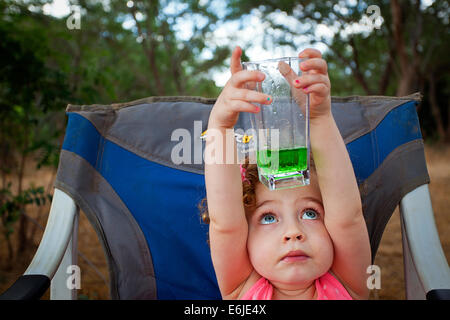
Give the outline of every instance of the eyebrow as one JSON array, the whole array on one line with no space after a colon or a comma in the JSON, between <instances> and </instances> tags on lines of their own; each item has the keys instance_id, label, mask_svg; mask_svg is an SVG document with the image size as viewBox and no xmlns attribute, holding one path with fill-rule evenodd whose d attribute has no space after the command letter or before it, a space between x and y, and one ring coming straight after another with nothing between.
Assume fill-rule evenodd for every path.
<instances>
[{"instance_id":1,"label":"eyebrow","mask_svg":"<svg viewBox=\"0 0 450 320\"><path fill-rule=\"evenodd\" d=\"M295 201L297 202L301 200L304 201L304 200L308 200L314 202L318 204L322 204L322 200L321 202L319 199L312 197L305 197L303 198L299 198Z\"/></svg>"},{"instance_id":2,"label":"eyebrow","mask_svg":"<svg viewBox=\"0 0 450 320\"><path fill-rule=\"evenodd\" d=\"M277 202L274 200L266 200L264 201L258 205L257 204L256 209L262 206L267 203L272 202Z\"/></svg>"},{"instance_id":3,"label":"eyebrow","mask_svg":"<svg viewBox=\"0 0 450 320\"><path fill-rule=\"evenodd\" d=\"M303 201L308 200L316 203L321 205L322 203L319 199L312 197L305 197L303 198L297 198L296 203L300 201ZM269 199L264 201L258 205L257 204L256 209L262 206L267 203L272 202L277 202L277 200L271 200Z\"/></svg>"}]
</instances>

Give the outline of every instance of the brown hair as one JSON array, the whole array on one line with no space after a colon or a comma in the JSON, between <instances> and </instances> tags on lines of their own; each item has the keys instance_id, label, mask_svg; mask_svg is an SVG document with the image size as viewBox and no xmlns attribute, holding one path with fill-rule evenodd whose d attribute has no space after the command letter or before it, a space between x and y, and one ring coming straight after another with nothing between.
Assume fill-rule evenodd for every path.
<instances>
[{"instance_id":1,"label":"brown hair","mask_svg":"<svg viewBox=\"0 0 450 320\"><path fill-rule=\"evenodd\" d=\"M245 170L245 178L249 181L242 181L243 191L242 199L243 201L246 217L248 218L255 208L256 204L256 186L259 182L258 172L256 164L250 164L248 156L246 156L244 164L241 165ZM197 207L199 208L201 218L204 223L209 224L209 215L207 203L207 199L205 196L200 202ZM311 152L310 163L310 170L315 170L315 167Z\"/></svg>"},{"instance_id":2,"label":"brown hair","mask_svg":"<svg viewBox=\"0 0 450 320\"><path fill-rule=\"evenodd\" d=\"M242 164L242 166L245 170L245 177L248 181L242 181L243 193L242 198L246 215L247 216L252 212L256 204L256 193L255 191L257 183L259 183L258 172L256 164L250 164L247 156L245 159L245 163ZM209 217L207 202L207 198L205 196L200 202L197 207L200 211L200 215L203 222L207 224L210 222Z\"/></svg>"}]
</instances>

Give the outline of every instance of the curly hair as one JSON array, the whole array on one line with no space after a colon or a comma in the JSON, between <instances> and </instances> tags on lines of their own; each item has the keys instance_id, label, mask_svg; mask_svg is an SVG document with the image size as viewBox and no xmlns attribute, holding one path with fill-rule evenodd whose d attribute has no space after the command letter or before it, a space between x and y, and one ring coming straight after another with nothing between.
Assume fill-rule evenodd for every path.
<instances>
[{"instance_id":1,"label":"curly hair","mask_svg":"<svg viewBox=\"0 0 450 320\"><path fill-rule=\"evenodd\" d=\"M247 157L245 163L241 165L245 169L245 177L248 181L242 181L243 193L242 198L244 206L246 217L252 212L256 205L256 191L255 193L256 186L259 182L258 172L256 164L250 164ZM199 208L201 218L204 223L209 224L210 221L207 203L207 199L205 196L200 202L197 207Z\"/></svg>"},{"instance_id":2,"label":"curly hair","mask_svg":"<svg viewBox=\"0 0 450 320\"><path fill-rule=\"evenodd\" d=\"M257 165L249 162L249 158L246 156L244 164L241 165L245 169L245 178L249 181L242 181L243 191L242 199L243 201L246 217L248 218L254 210L256 206L256 187L258 183L262 183L259 180ZM210 221L207 203L207 199L205 196L200 202L197 206L200 212L201 219L205 224L209 224ZM314 162L312 156L310 158L310 169L315 170Z\"/></svg>"}]
</instances>

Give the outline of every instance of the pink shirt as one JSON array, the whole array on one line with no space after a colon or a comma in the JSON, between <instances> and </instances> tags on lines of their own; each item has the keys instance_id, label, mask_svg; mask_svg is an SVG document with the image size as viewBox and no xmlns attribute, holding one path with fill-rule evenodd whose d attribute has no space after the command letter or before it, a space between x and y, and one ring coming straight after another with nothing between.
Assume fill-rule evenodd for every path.
<instances>
[{"instance_id":1,"label":"pink shirt","mask_svg":"<svg viewBox=\"0 0 450 320\"><path fill-rule=\"evenodd\" d=\"M315 285L317 292L317 300L353 300L347 291L339 281L331 274L328 272L322 276L315 280ZM262 277L242 296L241 300L271 300L273 293L273 287L269 281L266 278Z\"/></svg>"}]
</instances>

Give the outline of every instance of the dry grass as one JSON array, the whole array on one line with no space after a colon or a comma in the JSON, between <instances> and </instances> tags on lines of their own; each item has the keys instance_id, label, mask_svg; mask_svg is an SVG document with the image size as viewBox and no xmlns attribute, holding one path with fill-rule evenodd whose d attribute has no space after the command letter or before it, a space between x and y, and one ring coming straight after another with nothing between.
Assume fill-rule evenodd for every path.
<instances>
[{"instance_id":1,"label":"dry grass","mask_svg":"<svg viewBox=\"0 0 450 320\"><path fill-rule=\"evenodd\" d=\"M449 211L450 203L449 199L450 189L450 145L426 146L425 150L427 163L431 180L430 189L436 224L443 248L448 260L450 255L450 218ZM371 299L405 299L401 239L401 229L398 208L394 213L386 228L374 263L381 268L381 289L372 291ZM79 292L80 298L99 299L109 299L109 289L103 278L108 279L108 271L103 251L94 231L82 212L79 222L79 232L78 236L79 250L82 256L78 257L78 264L81 270L81 288ZM34 238L34 243L27 252L18 258L12 270L5 270L6 247L2 238L0 241L0 288L1 293L14 282L26 269L42 236L42 231L38 229ZM27 184L33 181L37 185L48 185L52 172L48 170L35 171L31 165L27 173ZM39 221L40 225L45 225L50 205L46 205L40 217L37 210L30 210L30 215ZM48 291L43 299L49 299ZM89 264L82 258L88 258Z\"/></svg>"},{"instance_id":2,"label":"dry grass","mask_svg":"<svg viewBox=\"0 0 450 320\"><path fill-rule=\"evenodd\" d=\"M437 145L431 146L425 145L425 153L430 180L429 186L436 225L443 249L448 261L450 256L450 219L449 210L450 200L449 196L450 190L450 145ZM403 256L401 242L401 227L398 207L389 222L384 233L375 261L376 265L380 266L381 270L381 288L377 294L380 299L405 299L403 267Z\"/></svg>"}]
</instances>

